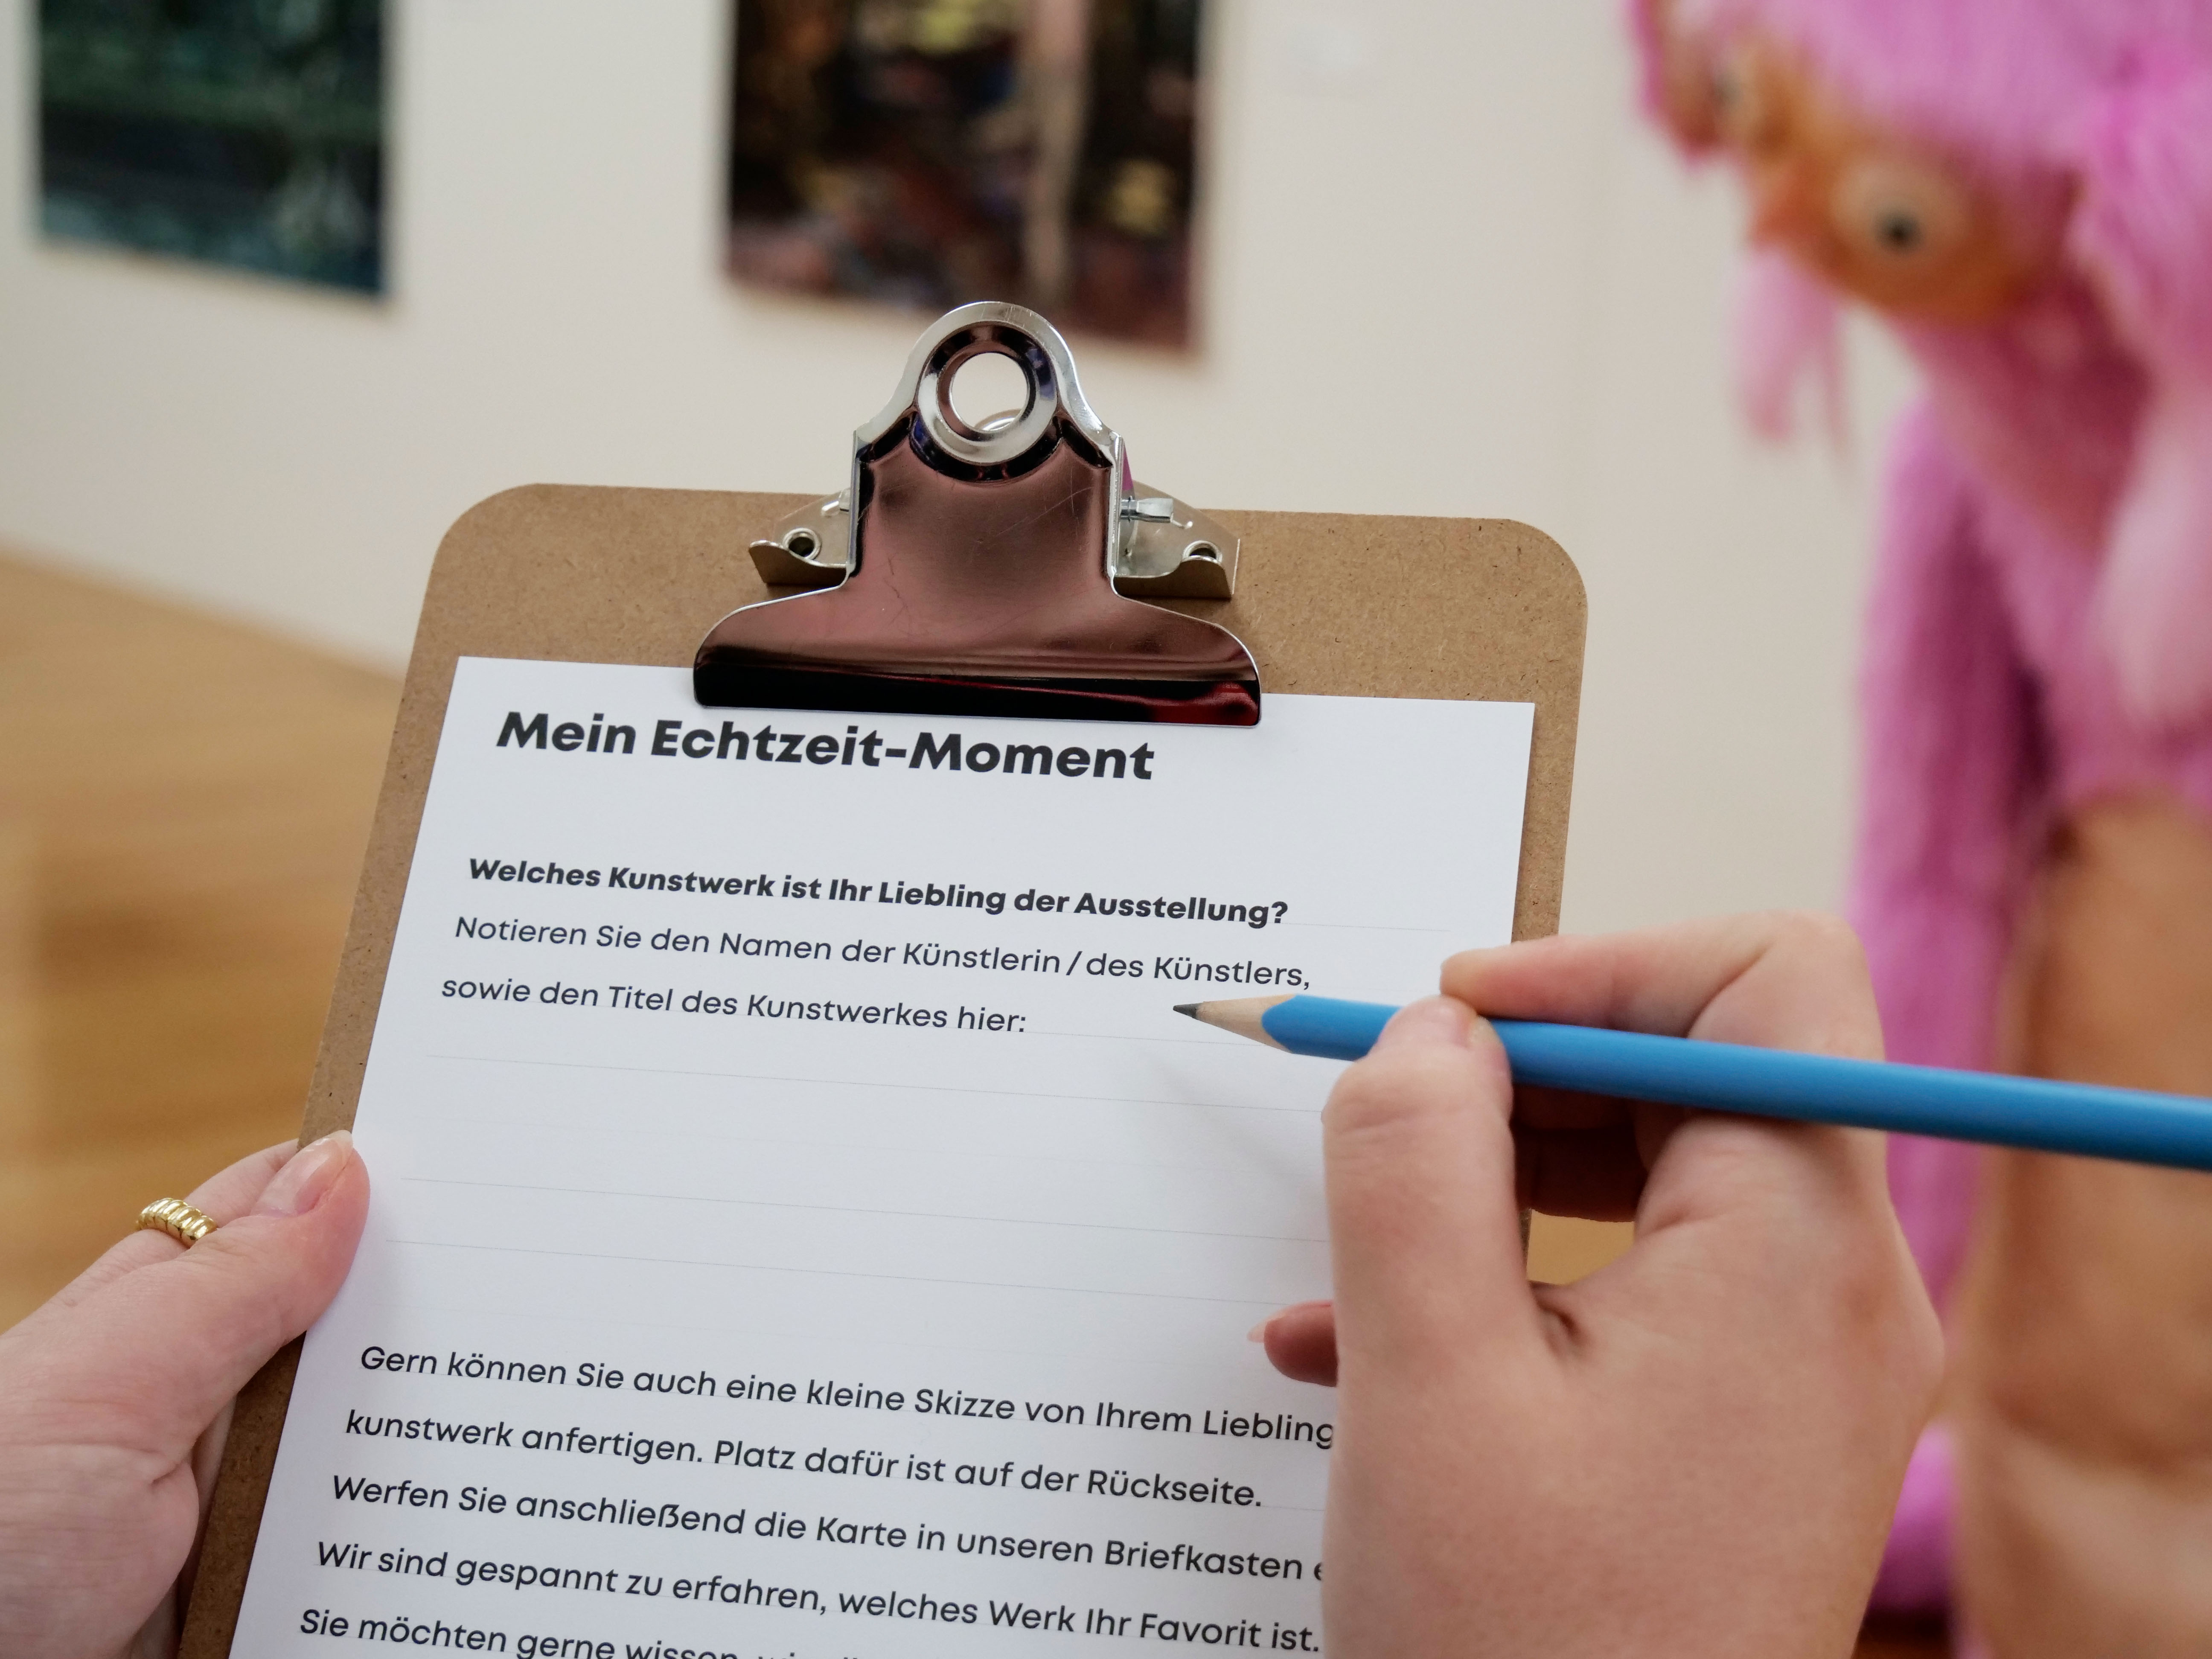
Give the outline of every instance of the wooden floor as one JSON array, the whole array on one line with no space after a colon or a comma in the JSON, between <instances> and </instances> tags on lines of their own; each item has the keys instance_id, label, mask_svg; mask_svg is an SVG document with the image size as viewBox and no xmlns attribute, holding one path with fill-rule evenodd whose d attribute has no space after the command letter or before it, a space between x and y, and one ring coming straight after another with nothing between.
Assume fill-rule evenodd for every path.
<instances>
[{"instance_id":1,"label":"wooden floor","mask_svg":"<svg viewBox=\"0 0 2212 1659\"><path fill-rule=\"evenodd\" d=\"M294 1133L319 1032L397 702L397 682L258 634L24 565L0 560L0 1326L19 1318L113 1240L151 1198L182 1194L225 1162Z\"/></svg>"},{"instance_id":2,"label":"wooden floor","mask_svg":"<svg viewBox=\"0 0 2212 1659\"><path fill-rule=\"evenodd\" d=\"M29 1311L121 1234L150 1199L186 1193L208 1173L296 1129L398 701L398 683L260 633L0 558L0 1328ZM1628 1230L1539 1218L1531 1242L1531 1272L1555 1282L1580 1277L1625 1249ZM1898 1636L1863 1643L1860 1659L1930 1659L1948 1650L1940 1638Z\"/></svg>"}]
</instances>

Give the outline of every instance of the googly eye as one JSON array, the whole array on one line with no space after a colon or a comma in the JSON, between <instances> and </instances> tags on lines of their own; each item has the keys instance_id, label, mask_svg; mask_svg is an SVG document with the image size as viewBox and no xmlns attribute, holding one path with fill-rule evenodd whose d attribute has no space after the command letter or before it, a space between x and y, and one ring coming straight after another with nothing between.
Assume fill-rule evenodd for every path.
<instances>
[{"instance_id":1,"label":"googly eye","mask_svg":"<svg viewBox=\"0 0 2212 1659\"><path fill-rule=\"evenodd\" d=\"M1911 206L1899 204L1876 210L1873 226L1874 238L1879 245L1899 255L1909 255L1918 251L1925 241L1925 231L1919 216Z\"/></svg>"},{"instance_id":2,"label":"googly eye","mask_svg":"<svg viewBox=\"0 0 2212 1659\"><path fill-rule=\"evenodd\" d=\"M1939 163L1917 157L1874 154L1851 161L1838 176L1831 199L1831 223L1839 240L1859 258L1876 264L1899 269L1929 264L1955 251L1969 235L1972 212L1968 190Z\"/></svg>"},{"instance_id":3,"label":"googly eye","mask_svg":"<svg viewBox=\"0 0 2212 1659\"><path fill-rule=\"evenodd\" d=\"M1780 114L1785 95L1775 84L1777 71L1758 51L1748 44L1738 44L1719 53L1712 61L1709 73L1716 131L1723 141L1745 152L1754 154L1771 146L1780 137Z\"/></svg>"},{"instance_id":4,"label":"googly eye","mask_svg":"<svg viewBox=\"0 0 2212 1659\"><path fill-rule=\"evenodd\" d=\"M1714 109L1724 118L1733 115L1741 107L1747 95L1741 68L1734 60L1725 59L1712 65L1708 78L1709 92Z\"/></svg>"}]
</instances>

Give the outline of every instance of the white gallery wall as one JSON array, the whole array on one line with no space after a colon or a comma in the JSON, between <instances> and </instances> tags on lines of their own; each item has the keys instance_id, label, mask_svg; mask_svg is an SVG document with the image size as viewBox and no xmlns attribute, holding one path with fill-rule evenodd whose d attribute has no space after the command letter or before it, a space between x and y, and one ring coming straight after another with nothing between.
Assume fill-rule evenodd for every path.
<instances>
[{"instance_id":1,"label":"white gallery wall","mask_svg":"<svg viewBox=\"0 0 2212 1659\"><path fill-rule=\"evenodd\" d=\"M1724 321L1739 218L1724 179L1690 178L1636 120L1613 0L1212 0L1201 349L1186 360L1077 340L1087 392L1152 483L1207 506L1520 517L1557 535L1584 573L1592 618L1567 895L1570 927L1610 927L1723 908L1836 902L1851 794L1850 683L1881 428L1910 390L1898 360L1867 331L1852 339L1854 441L1844 453L1763 451L1743 435L1728 399ZM719 272L720 152L730 21L726 0L395 0L389 297L374 304L131 255L43 244L35 234L33 0L0 2L0 545L395 665L404 660L429 560L445 526L483 495L531 480L780 490L835 487L844 434L880 404L920 319L741 291Z\"/></svg>"}]
</instances>

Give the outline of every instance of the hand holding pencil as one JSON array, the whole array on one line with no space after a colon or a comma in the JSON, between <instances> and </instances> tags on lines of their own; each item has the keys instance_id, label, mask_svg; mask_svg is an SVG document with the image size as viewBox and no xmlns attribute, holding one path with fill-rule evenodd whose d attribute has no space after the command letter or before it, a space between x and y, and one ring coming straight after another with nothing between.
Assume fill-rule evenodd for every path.
<instances>
[{"instance_id":1,"label":"hand holding pencil","mask_svg":"<svg viewBox=\"0 0 2212 1659\"><path fill-rule=\"evenodd\" d=\"M1412 1004L1338 1083L1324 1117L1335 1302L1285 1310L1263 1328L1268 1356L1290 1375L1340 1386L1323 1583L1328 1650L1343 1659L1487 1650L1577 1655L1847 1652L1912 1443L1934 1397L1941 1339L1888 1203L1879 1138L1854 1129L1687 1112L1675 1107L1511 1085L1503 1048L1470 1011L1869 1059L1880 1054L1879 1030L1856 940L1826 919L1757 915L1611 938L1548 940L1456 957L1444 969L1445 997ZM1529 1285L1522 1264L1516 1212L1528 1203L1553 1213L1638 1221L1636 1243L1616 1262L1571 1286Z\"/></svg>"},{"instance_id":2,"label":"hand holding pencil","mask_svg":"<svg viewBox=\"0 0 2212 1659\"><path fill-rule=\"evenodd\" d=\"M2202 1171L2212 1171L2212 1098L2029 1077L1905 1065L1601 1027L1498 1017L1491 1020L1518 1086L1556 1090ZM1367 1054L1395 1010L1388 1006L1304 995L1280 995L1176 1006L1176 1011L1218 1029L1289 1052L1320 1058L1355 1060Z\"/></svg>"}]
</instances>

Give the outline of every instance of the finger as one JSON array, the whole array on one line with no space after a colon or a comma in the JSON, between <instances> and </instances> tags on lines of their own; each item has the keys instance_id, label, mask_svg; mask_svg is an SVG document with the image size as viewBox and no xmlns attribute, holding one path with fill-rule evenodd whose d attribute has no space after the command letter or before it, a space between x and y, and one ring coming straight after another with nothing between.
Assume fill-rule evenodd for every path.
<instances>
[{"instance_id":1,"label":"finger","mask_svg":"<svg viewBox=\"0 0 2212 1659\"><path fill-rule=\"evenodd\" d=\"M1334 1387L1338 1368L1334 1304L1324 1300L1297 1304L1284 1309L1261 1323L1251 1334L1262 1344L1267 1358L1281 1374L1292 1380Z\"/></svg>"},{"instance_id":2,"label":"finger","mask_svg":"<svg viewBox=\"0 0 2212 1659\"><path fill-rule=\"evenodd\" d=\"M246 1212L297 1148L297 1141L286 1141L247 1156L198 1185L185 1200L221 1224ZM125 1273L174 1258L185 1248L165 1232L140 1228L125 1236L52 1299L46 1306L72 1307Z\"/></svg>"},{"instance_id":3,"label":"finger","mask_svg":"<svg viewBox=\"0 0 2212 1659\"><path fill-rule=\"evenodd\" d=\"M1880 1031L1868 991L1863 951L1847 926L1833 917L1809 913L1773 912L1707 920L1614 935L1557 938L1456 955L1443 965L1443 991L1490 1017L1544 1020L1879 1059Z\"/></svg>"},{"instance_id":4,"label":"finger","mask_svg":"<svg viewBox=\"0 0 2212 1659\"><path fill-rule=\"evenodd\" d=\"M1647 1169L1632 1130L1625 1126L1607 1128L1553 1130L1522 1129L1516 1125L1514 1134L1518 1164L1516 1186L1521 1206L1549 1215L1600 1221L1622 1221L1634 1218L1646 1185Z\"/></svg>"},{"instance_id":5,"label":"finger","mask_svg":"<svg viewBox=\"0 0 2212 1659\"><path fill-rule=\"evenodd\" d=\"M1879 1355L1874 1371L1903 1397L1928 1386L1936 1327L1889 1206L1879 1136L1830 1127L1635 1103L1626 1109L1634 1146L1649 1172L1638 1203L1636 1244L1620 1260L1570 1286L1539 1288L1534 1296L1571 1340L1652 1353L1695 1331L1708 1351ZM1485 1012L1866 1058L1881 1057L1881 1036L1862 952L1850 932L1832 918L1782 914L1731 918L1606 939L1565 939L1453 958L1443 983Z\"/></svg>"},{"instance_id":6,"label":"finger","mask_svg":"<svg viewBox=\"0 0 2212 1659\"><path fill-rule=\"evenodd\" d=\"M1613 1096L1523 1084L1516 1080L1513 1121L1516 1129L1582 1130L1629 1127L1632 1118L1632 1103Z\"/></svg>"},{"instance_id":7,"label":"finger","mask_svg":"<svg viewBox=\"0 0 2212 1659\"><path fill-rule=\"evenodd\" d=\"M369 1183L349 1135L340 1133L301 1150L262 1190L249 1210L170 1260L123 1273L33 1334L22 1363L40 1381L27 1394L67 1422L44 1425L48 1431L92 1433L108 1443L131 1446L170 1462L182 1459L222 1407L277 1350L313 1322L343 1283L365 1218Z\"/></svg>"},{"instance_id":8,"label":"finger","mask_svg":"<svg viewBox=\"0 0 2212 1659\"><path fill-rule=\"evenodd\" d=\"M1826 1304L1819 1290L1841 1275L1886 1285L1902 1255L1875 1135L1834 1128L1630 1103L1626 1108L1638 1161L1649 1171L1633 1200L1638 1243L1625 1256L1568 1291L1540 1297L1551 1307L1668 1309L1714 1329L1735 1322L1770 1332L1817 1315ZM1605 939L1566 939L1454 958L1444 981L1499 1016L1543 1018L1868 1058L1880 1057L1880 1032L1860 949L1850 932L1831 918L1778 914L1723 919ZM1575 1150L1555 1139L1535 1151L1547 1194L1535 1203L1598 1212L1628 1198L1633 1170L1617 1143ZM1717 1297L1727 1305L1693 1311L1686 1304Z\"/></svg>"},{"instance_id":9,"label":"finger","mask_svg":"<svg viewBox=\"0 0 2212 1659\"><path fill-rule=\"evenodd\" d=\"M1340 1364L1346 1374L1373 1365L1401 1380L1535 1333L1536 1311L1528 1292L1521 1249L1508 1072L1497 1036L1461 1003L1438 997L1411 1004L1394 1018L1370 1054L1341 1074L1323 1117Z\"/></svg>"},{"instance_id":10,"label":"finger","mask_svg":"<svg viewBox=\"0 0 2212 1659\"><path fill-rule=\"evenodd\" d=\"M199 1498L198 1524L192 1547L179 1575L173 1592L180 1604L188 1606L196 1582L217 1480L234 1414L235 1399L222 1405L212 1423L192 1445L190 1460L191 1477ZM174 1651L173 1645L161 1651Z\"/></svg>"},{"instance_id":11,"label":"finger","mask_svg":"<svg viewBox=\"0 0 2212 1659\"><path fill-rule=\"evenodd\" d=\"M1834 918L1805 913L1770 913L1701 921L1608 937L1563 938L1454 957L1446 965L1443 981L1455 994L1500 1017L1546 1019L1864 1058L1881 1056L1881 1036L1862 951L1850 931ZM1882 1189L1878 1140L1862 1135L1771 1125L1751 1135L1701 1136L1709 1151L1693 1181L1664 1179L1664 1146L1680 1116L1638 1106L1630 1115L1653 1179L1647 1181L1639 1219L1647 1229L1711 1212L1711 1204L1771 1197L1784 1210L1840 1174L1864 1199ZM1747 1156L1720 1159L1723 1146Z\"/></svg>"},{"instance_id":12,"label":"finger","mask_svg":"<svg viewBox=\"0 0 2212 1659\"><path fill-rule=\"evenodd\" d=\"M1552 1215L1607 1221L1632 1218L1641 1196L1648 1168L1636 1138L1637 1103L1612 1097L1522 1084L1516 1080L1512 1127L1518 1157L1517 1189L1522 1207Z\"/></svg>"}]
</instances>

